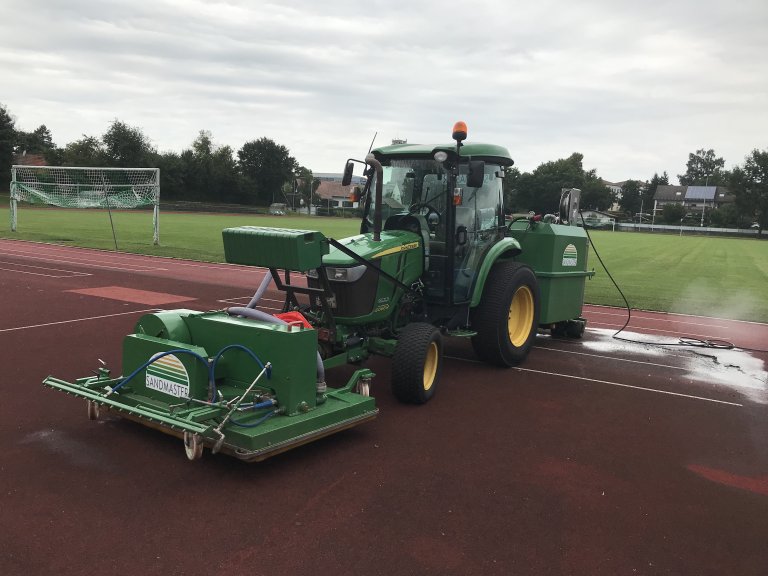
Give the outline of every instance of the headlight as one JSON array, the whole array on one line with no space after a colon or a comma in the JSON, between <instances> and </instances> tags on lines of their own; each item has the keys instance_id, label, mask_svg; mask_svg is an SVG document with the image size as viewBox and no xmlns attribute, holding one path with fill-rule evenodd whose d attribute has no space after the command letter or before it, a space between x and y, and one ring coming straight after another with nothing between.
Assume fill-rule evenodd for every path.
<instances>
[{"instance_id":1,"label":"headlight","mask_svg":"<svg viewBox=\"0 0 768 576\"><path fill-rule=\"evenodd\" d=\"M362 277L365 272L367 267L363 264L358 266L350 267L326 267L326 273L329 280L339 282L356 282Z\"/></svg>"}]
</instances>

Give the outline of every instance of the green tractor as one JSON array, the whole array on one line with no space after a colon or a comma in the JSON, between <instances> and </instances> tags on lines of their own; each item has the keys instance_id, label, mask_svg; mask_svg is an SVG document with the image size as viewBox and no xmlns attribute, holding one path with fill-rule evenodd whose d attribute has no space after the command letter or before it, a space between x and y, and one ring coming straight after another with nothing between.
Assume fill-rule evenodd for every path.
<instances>
[{"instance_id":1,"label":"green tractor","mask_svg":"<svg viewBox=\"0 0 768 576\"><path fill-rule=\"evenodd\" d=\"M467 129L460 121L453 130L454 144L432 146L400 144L375 149L362 161L347 161L343 184L350 184L355 163L363 164L366 184L359 200L363 210L360 234L336 241L316 231L244 226L222 231L227 262L263 267L269 270L249 305L211 312L176 310L144 315L123 342L123 376L113 379L107 369L72 383L49 376L43 384L86 399L91 419L103 408L183 438L187 457L198 459L206 446L252 462L371 419L378 413L369 391L374 373L360 366L342 387L326 387L325 370L346 364L359 364L374 353L392 358L391 389L401 402L424 404L437 392L443 361L444 337L470 338L477 357L494 366L509 367L524 361L540 329L579 338L586 327L581 315L587 267L587 236L575 223L578 214L579 190L564 190L558 215L532 216L507 222L503 206L502 181L505 169L514 163L506 149L497 145L466 143ZM285 296L282 314L272 315L258 309L259 299L272 281Z\"/></svg>"}]
</instances>

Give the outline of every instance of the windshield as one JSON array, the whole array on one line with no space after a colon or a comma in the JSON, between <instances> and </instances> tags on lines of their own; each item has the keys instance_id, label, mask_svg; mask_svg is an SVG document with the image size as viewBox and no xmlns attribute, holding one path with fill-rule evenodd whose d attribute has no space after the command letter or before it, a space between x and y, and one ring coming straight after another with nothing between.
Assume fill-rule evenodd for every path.
<instances>
[{"instance_id":1,"label":"windshield","mask_svg":"<svg viewBox=\"0 0 768 576\"><path fill-rule=\"evenodd\" d=\"M407 211L413 204L430 204L439 212L443 211L446 199L447 173L441 164L433 160L392 160L390 165L383 167L382 192L383 220L390 215ZM375 208L374 192L376 184L376 176L374 176L370 187L371 193L369 219L371 219Z\"/></svg>"},{"instance_id":2,"label":"windshield","mask_svg":"<svg viewBox=\"0 0 768 576\"><path fill-rule=\"evenodd\" d=\"M417 211L423 214L438 214L444 226L446 204L451 196L447 195L448 173L441 163L425 159L415 159L402 160L398 159L383 167L382 192L382 220L386 221L389 216L406 212ZM501 189L502 181L499 175L502 168L497 164L486 163L483 184L480 188L470 188L466 186L468 166L464 164L460 165L456 186L462 189L462 202L457 208L456 226L463 225L471 233L497 226L501 200ZM372 223L375 206L375 195L376 177L374 174L370 188L370 205L367 215L368 222Z\"/></svg>"}]
</instances>

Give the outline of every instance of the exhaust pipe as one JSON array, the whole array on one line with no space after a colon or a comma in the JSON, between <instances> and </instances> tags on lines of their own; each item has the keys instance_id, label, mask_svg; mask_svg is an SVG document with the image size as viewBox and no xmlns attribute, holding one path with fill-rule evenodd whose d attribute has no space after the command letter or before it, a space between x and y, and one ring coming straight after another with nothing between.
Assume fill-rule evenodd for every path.
<instances>
[{"instance_id":1,"label":"exhaust pipe","mask_svg":"<svg viewBox=\"0 0 768 576\"><path fill-rule=\"evenodd\" d=\"M371 153L366 156L366 162L374 168L376 175L375 206L373 228L373 242L381 242L382 217L383 175L383 169L381 164Z\"/></svg>"}]
</instances>

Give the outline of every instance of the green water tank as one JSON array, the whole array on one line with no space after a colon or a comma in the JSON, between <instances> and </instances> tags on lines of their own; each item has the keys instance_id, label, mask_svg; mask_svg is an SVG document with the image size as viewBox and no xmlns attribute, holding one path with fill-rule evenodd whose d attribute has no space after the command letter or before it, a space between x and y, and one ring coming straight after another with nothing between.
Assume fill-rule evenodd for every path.
<instances>
[{"instance_id":1,"label":"green water tank","mask_svg":"<svg viewBox=\"0 0 768 576\"><path fill-rule=\"evenodd\" d=\"M586 278L591 277L595 272L587 272L588 251L588 239L585 231L580 227L521 220L511 225L508 235L515 238L521 244L522 252L515 260L528 264L535 271L541 290L541 305L540 324L549 324L579 318L582 311Z\"/></svg>"}]
</instances>

